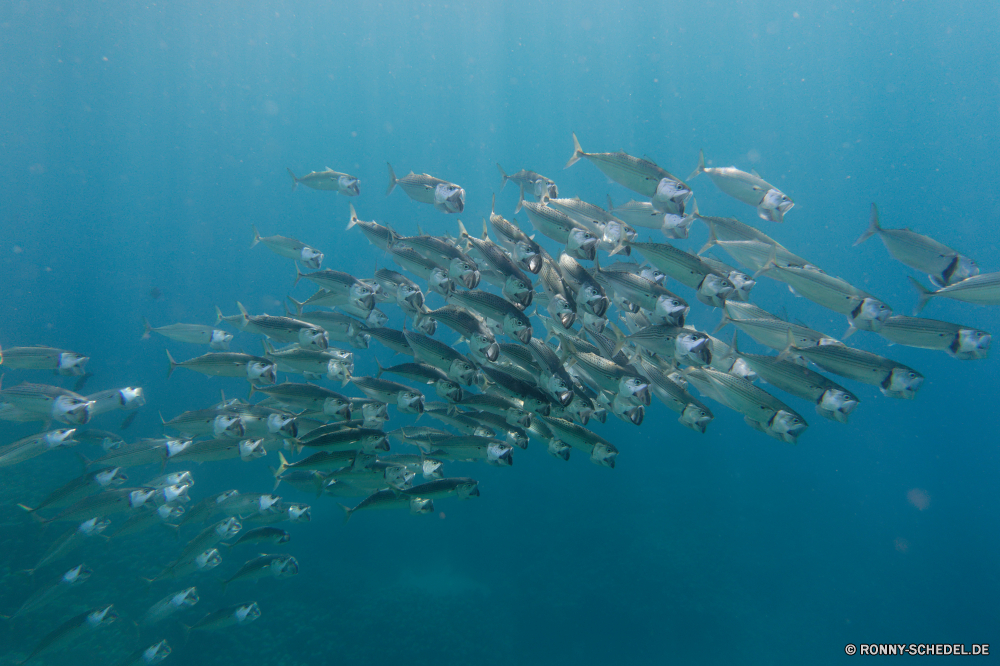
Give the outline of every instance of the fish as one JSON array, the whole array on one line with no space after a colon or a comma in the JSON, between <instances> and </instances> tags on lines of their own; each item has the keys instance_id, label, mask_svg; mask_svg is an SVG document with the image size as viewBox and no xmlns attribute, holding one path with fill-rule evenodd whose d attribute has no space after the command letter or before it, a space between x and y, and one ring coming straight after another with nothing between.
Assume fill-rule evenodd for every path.
<instances>
[{"instance_id":1,"label":"fish","mask_svg":"<svg viewBox=\"0 0 1000 666\"><path fill-rule=\"evenodd\" d=\"M222 582L223 592L234 582L240 581L257 580L268 576L278 579L288 578L298 574L299 570L298 561L293 556L282 554L278 555L262 554L247 561L234 575Z\"/></svg>"},{"instance_id":2,"label":"fish","mask_svg":"<svg viewBox=\"0 0 1000 666\"><path fill-rule=\"evenodd\" d=\"M642 254L648 262L667 275L688 287L696 290L697 300L714 307L722 307L726 300L731 297L736 287L724 276L720 274L700 258L666 243L649 243L634 242L630 245Z\"/></svg>"},{"instance_id":3,"label":"fish","mask_svg":"<svg viewBox=\"0 0 1000 666\"><path fill-rule=\"evenodd\" d=\"M370 398L389 404L394 404L400 412L418 414L423 413L425 398L422 392L402 384L372 377L354 377L351 382Z\"/></svg>"},{"instance_id":4,"label":"fish","mask_svg":"<svg viewBox=\"0 0 1000 666\"><path fill-rule=\"evenodd\" d=\"M56 386L23 382L15 386L0 390L0 404L6 403L19 410L30 414L30 420L52 420L70 425L83 425L89 422L93 403L77 393Z\"/></svg>"},{"instance_id":5,"label":"fish","mask_svg":"<svg viewBox=\"0 0 1000 666\"><path fill-rule=\"evenodd\" d=\"M223 330L210 326L195 324L177 323L160 327L153 327L145 317L143 319L144 331L142 339L149 339L152 333L156 333L175 341L208 345L212 350L227 351L234 336Z\"/></svg>"},{"instance_id":6,"label":"fish","mask_svg":"<svg viewBox=\"0 0 1000 666\"><path fill-rule=\"evenodd\" d=\"M274 399L278 405L290 409L309 410L318 411L327 416L341 420L349 420L351 416L351 402L347 396L314 384L308 383L301 384L287 382L263 388L254 388L254 392L260 392Z\"/></svg>"},{"instance_id":7,"label":"fish","mask_svg":"<svg viewBox=\"0 0 1000 666\"><path fill-rule=\"evenodd\" d=\"M609 291L650 312L650 318L660 323L683 327L685 319L690 311L690 306L685 300L666 289L651 279L625 271L602 269L600 262L595 262L593 277Z\"/></svg>"},{"instance_id":8,"label":"fish","mask_svg":"<svg viewBox=\"0 0 1000 666\"><path fill-rule=\"evenodd\" d=\"M201 553L187 559L179 559L166 566L158 575L146 581L151 583L163 580L177 579L185 577L194 573L204 573L217 567L222 561L221 556L216 548L210 548Z\"/></svg>"},{"instance_id":9,"label":"fish","mask_svg":"<svg viewBox=\"0 0 1000 666\"><path fill-rule=\"evenodd\" d=\"M525 344L531 339L532 331L530 320L526 315L507 300L490 292L477 290L452 293L448 299L451 304L463 307L497 323L503 333Z\"/></svg>"},{"instance_id":10,"label":"fish","mask_svg":"<svg viewBox=\"0 0 1000 666\"><path fill-rule=\"evenodd\" d=\"M474 249L483 259L486 264L499 274L502 280L501 289L502 295L516 305L526 309L531 303L534 292L532 282L516 263L508 256L500 246L489 241L484 220L484 239L473 238L459 220L460 237L466 241L470 250Z\"/></svg>"},{"instance_id":11,"label":"fish","mask_svg":"<svg viewBox=\"0 0 1000 666\"><path fill-rule=\"evenodd\" d=\"M924 376L909 366L875 354L841 345L828 345L809 347L796 347L793 341L789 341L786 353L793 352L804 357L822 369L853 380L878 386L883 394L889 397L908 399L913 399L924 382Z\"/></svg>"},{"instance_id":12,"label":"fish","mask_svg":"<svg viewBox=\"0 0 1000 666\"><path fill-rule=\"evenodd\" d=\"M86 400L93 403L90 410L93 417L116 409L130 411L140 408L146 404L145 394L141 387L125 387L120 389L111 389L86 396Z\"/></svg>"},{"instance_id":13,"label":"fish","mask_svg":"<svg viewBox=\"0 0 1000 666\"><path fill-rule=\"evenodd\" d=\"M344 523L346 524L354 512L361 510L406 508L414 515L433 513L434 509L433 500L416 497L400 493L393 489L383 489L375 492L367 497L353 508L340 504L345 513Z\"/></svg>"},{"instance_id":14,"label":"fish","mask_svg":"<svg viewBox=\"0 0 1000 666\"><path fill-rule=\"evenodd\" d=\"M119 488L117 489L107 489L97 494L83 498L69 506L53 517L42 521L46 523L62 521L73 521L88 520L94 518L102 518L122 512L131 512L139 509L156 494L156 489L142 488Z\"/></svg>"},{"instance_id":15,"label":"fish","mask_svg":"<svg viewBox=\"0 0 1000 666\"><path fill-rule=\"evenodd\" d=\"M398 236L390 227L379 224L373 221L366 221L360 220L352 203L350 206L350 213L349 222L345 230L349 230L357 225L370 243L383 250L387 250L391 246L395 244Z\"/></svg>"},{"instance_id":16,"label":"fish","mask_svg":"<svg viewBox=\"0 0 1000 666\"><path fill-rule=\"evenodd\" d=\"M369 337L366 332L369 327L369 323L344 314L332 312L302 312L301 305L289 298L299 307L296 318L316 325L324 329L327 333L328 339L348 343L352 348L361 349L367 349L369 344ZM325 351L330 352L329 348Z\"/></svg>"},{"instance_id":17,"label":"fish","mask_svg":"<svg viewBox=\"0 0 1000 666\"><path fill-rule=\"evenodd\" d=\"M226 607L210 613L191 626L188 630L196 630L219 631L235 626L244 626L251 623L260 617L261 613L258 604L253 602Z\"/></svg>"},{"instance_id":18,"label":"fish","mask_svg":"<svg viewBox=\"0 0 1000 666\"><path fill-rule=\"evenodd\" d=\"M621 253L627 256L631 251L628 243L637 239L637 232L632 226L601 208L582 200L578 197L572 198L548 198L548 205L567 214L571 219L584 226L599 239L598 248L607 252L611 255Z\"/></svg>"},{"instance_id":19,"label":"fish","mask_svg":"<svg viewBox=\"0 0 1000 666\"><path fill-rule=\"evenodd\" d=\"M988 355L992 336L988 332L942 321L897 315L887 319L879 331L880 335L895 344L928 349L943 350L953 357L962 360L985 359Z\"/></svg>"},{"instance_id":20,"label":"fish","mask_svg":"<svg viewBox=\"0 0 1000 666\"><path fill-rule=\"evenodd\" d=\"M825 418L846 424L850 415L859 404L861 400L849 390L818 373L794 362L776 357L738 352L739 355L762 380L783 391L814 403L817 414Z\"/></svg>"},{"instance_id":21,"label":"fish","mask_svg":"<svg viewBox=\"0 0 1000 666\"><path fill-rule=\"evenodd\" d=\"M499 355L499 349L494 334L481 318L464 308L452 305L448 305L436 310L428 310L422 317L432 318L444 324L464 338L474 359L480 362L484 359L490 363L496 362ZM515 316L512 310L508 310L511 316Z\"/></svg>"},{"instance_id":22,"label":"fish","mask_svg":"<svg viewBox=\"0 0 1000 666\"><path fill-rule=\"evenodd\" d=\"M678 421L684 426L703 434L707 431L708 424L714 419L714 415L709 408L699 401L684 388L658 367L644 358L640 357L639 362L640 372L649 380L651 389L654 396L669 408L679 414Z\"/></svg>"},{"instance_id":23,"label":"fish","mask_svg":"<svg viewBox=\"0 0 1000 666\"><path fill-rule=\"evenodd\" d=\"M537 275L542 267L541 247L530 237L521 230L516 221L509 221L495 212L495 194L492 200L490 223L497 234L501 245L507 248L516 264L521 268Z\"/></svg>"},{"instance_id":24,"label":"fish","mask_svg":"<svg viewBox=\"0 0 1000 666\"><path fill-rule=\"evenodd\" d=\"M354 360L353 353L331 347L325 350L305 349L295 346L277 350L265 344L265 357L277 364L277 371L289 373L300 373L304 376L325 377L331 381L340 381L342 386L346 384L354 370Z\"/></svg>"},{"instance_id":25,"label":"fish","mask_svg":"<svg viewBox=\"0 0 1000 666\"><path fill-rule=\"evenodd\" d=\"M396 244L409 247L447 273L449 278L460 282L468 289L475 289L479 284L481 277L478 265L467 254L451 243L433 236L421 234L416 236L401 237Z\"/></svg>"},{"instance_id":26,"label":"fish","mask_svg":"<svg viewBox=\"0 0 1000 666\"><path fill-rule=\"evenodd\" d=\"M522 198L525 191L531 193L538 201L544 196L548 196L554 198L558 197L558 188L554 181L533 171L522 169L512 175L507 175L498 162L497 167L502 177L501 192L508 181L512 181L519 186Z\"/></svg>"},{"instance_id":27,"label":"fish","mask_svg":"<svg viewBox=\"0 0 1000 666\"><path fill-rule=\"evenodd\" d=\"M362 450L366 452L389 449L385 433L380 429L361 427L326 433L318 437L301 442L302 446L312 451L322 451L333 452L351 450ZM420 393L406 386L406 392L400 391L403 395ZM403 398L404 402L408 398Z\"/></svg>"},{"instance_id":28,"label":"fish","mask_svg":"<svg viewBox=\"0 0 1000 666\"><path fill-rule=\"evenodd\" d=\"M446 373L448 377L464 385L472 385L477 373L475 365L465 356L450 346L434 338L404 329L403 334L409 344L413 349L416 359L439 369Z\"/></svg>"},{"instance_id":29,"label":"fish","mask_svg":"<svg viewBox=\"0 0 1000 666\"><path fill-rule=\"evenodd\" d=\"M102 468L93 472L89 472L75 478L49 494L40 502L33 507L22 504L17 505L24 510L32 513L44 509L65 507L87 496L98 493L107 488L114 488L122 485L128 478L120 466ZM0 457L0 464L2 464L2 457Z\"/></svg>"},{"instance_id":30,"label":"fish","mask_svg":"<svg viewBox=\"0 0 1000 666\"><path fill-rule=\"evenodd\" d=\"M855 287L842 279L809 269L790 266L778 266L772 258L758 273L775 274L798 294L824 307L847 316L849 323L849 327L844 337L848 337L857 330L864 330L878 332L883 322L893 314L891 307L881 300Z\"/></svg>"},{"instance_id":31,"label":"fish","mask_svg":"<svg viewBox=\"0 0 1000 666\"><path fill-rule=\"evenodd\" d=\"M62 534L54 540L32 569L26 571L31 574L41 567L66 555L78 546L82 544L84 539L100 535L112 524L109 519L96 517L82 522Z\"/></svg>"},{"instance_id":32,"label":"fish","mask_svg":"<svg viewBox=\"0 0 1000 666\"><path fill-rule=\"evenodd\" d=\"M252 224L253 241L250 247L255 247L258 243L262 243L272 250L275 254L301 262L308 268L319 269L324 259L324 254L320 251L295 239L277 235L266 237L261 237L256 227Z\"/></svg>"},{"instance_id":33,"label":"fish","mask_svg":"<svg viewBox=\"0 0 1000 666\"><path fill-rule=\"evenodd\" d=\"M186 368L210 376L219 376L240 377L248 379L252 384L259 385L276 383L276 366L274 362L266 358L241 353L225 352L210 353L180 362L175 361L168 349L167 354L170 365L168 373L168 379L178 367Z\"/></svg>"},{"instance_id":34,"label":"fish","mask_svg":"<svg viewBox=\"0 0 1000 666\"><path fill-rule=\"evenodd\" d=\"M166 503L152 510L135 512L108 537L109 540L143 531L154 526L159 525L176 530L177 526L173 521L183 515L185 510L182 504ZM186 495L183 499L187 499Z\"/></svg>"},{"instance_id":35,"label":"fish","mask_svg":"<svg viewBox=\"0 0 1000 666\"><path fill-rule=\"evenodd\" d=\"M926 236L913 232L908 229L885 229L880 226L877 206L874 202L871 207L870 224L866 231L854 242L854 246L858 246L874 235L878 234L886 248L896 260L916 270L926 273L933 284L939 289L952 285L979 274L979 268L974 260Z\"/></svg>"},{"instance_id":36,"label":"fish","mask_svg":"<svg viewBox=\"0 0 1000 666\"><path fill-rule=\"evenodd\" d=\"M472 462L481 460L495 466L511 466L513 448L502 440L474 435L465 435L461 436L453 436L436 440L433 445L433 449L426 454L444 460Z\"/></svg>"},{"instance_id":37,"label":"fish","mask_svg":"<svg viewBox=\"0 0 1000 666\"><path fill-rule=\"evenodd\" d=\"M263 439L248 439L221 438L209 440L194 441L182 450L168 457L168 462L196 462L200 464L206 462L233 459L239 459L246 462L265 456L267 452L265 448Z\"/></svg>"},{"instance_id":38,"label":"fish","mask_svg":"<svg viewBox=\"0 0 1000 666\"><path fill-rule=\"evenodd\" d=\"M541 419L551 432L553 439L564 445L581 450L587 453L592 463L614 469L619 451L614 445L586 428L562 419L546 417L541 417ZM557 444L554 448L550 445L550 449L560 450Z\"/></svg>"},{"instance_id":39,"label":"fish","mask_svg":"<svg viewBox=\"0 0 1000 666\"><path fill-rule=\"evenodd\" d=\"M1000 305L1000 272L993 273L982 273L938 289L933 291L929 290L912 277L909 278L911 283L919 291L919 300L914 314L920 313L932 297L942 297L978 305Z\"/></svg>"},{"instance_id":40,"label":"fish","mask_svg":"<svg viewBox=\"0 0 1000 666\"><path fill-rule=\"evenodd\" d=\"M778 440L794 444L809 426L804 418L787 405L762 389L743 378L703 367L685 369L685 376L696 384L700 391L732 409L744 415L745 422L752 427Z\"/></svg>"},{"instance_id":41,"label":"fish","mask_svg":"<svg viewBox=\"0 0 1000 666\"><path fill-rule=\"evenodd\" d=\"M93 572L84 564L79 564L64 573L56 580L50 584L41 587L26 600L21 605L12 616L0 616L6 619L13 619L23 616L57 600L70 590L75 588L88 580Z\"/></svg>"},{"instance_id":42,"label":"fish","mask_svg":"<svg viewBox=\"0 0 1000 666\"><path fill-rule=\"evenodd\" d=\"M685 203L692 195L691 189L683 182L651 161L631 156L622 151L615 153L584 153L574 132L573 136L574 152L564 168L569 168L581 158L586 158L612 180L644 196L651 198L653 206L664 211L683 215Z\"/></svg>"},{"instance_id":43,"label":"fish","mask_svg":"<svg viewBox=\"0 0 1000 666\"><path fill-rule=\"evenodd\" d=\"M461 385L457 382L449 378L447 374L438 368L422 363L406 363L386 368L381 365L376 358L378 369L376 379L380 378L383 373L387 372L399 375L409 380L434 386L437 393L440 397L453 402L460 402L464 394Z\"/></svg>"},{"instance_id":44,"label":"fish","mask_svg":"<svg viewBox=\"0 0 1000 666\"><path fill-rule=\"evenodd\" d=\"M388 197L398 184L412 200L433 205L437 209L446 213L462 213L465 205L465 190L460 186L426 174L417 174L411 171L408 175L400 179L396 176L390 163L388 167L390 182L386 193Z\"/></svg>"},{"instance_id":45,"label":"fish","mask_svg":"<svg viewBox=\"0 0 1000 666\"><path fill-rule=\"evenodd\" d=\"M0 468L14 465L38 456L53 449L74 446L77 442L73 438L76 428L53 430L24 438L6 446L0 448Z\"/></svg>"},{"instance_id":46,"label":"fish","mask_svg":"<svg viewBox=\"0 0 1000 666\"><path fill-rule=\"evenodd\" d=\"M118 666L149 666L159 663L168 657L171 653L172 649L166 639L163 639L158 642L143 649L137 650L118 663Z\"/></svg>"},{"instance_id":47,"label":"fish","mask_svg":"<svg viewBox=\"0 0 1000 666\"><path fill-rule=\"evenodd\" d=\"M760 218L774 222L784 222L784 216L794 205L793 200L785 194L761 178L756 172L748 173L732 167L724 167L714 168L706 167L703 151L700 151L698 164L695 171L688 177L688 181L705 172L717 187L725 193L756 208Z\"/></svg>"},{"instance_id":48,"label":"fish","mask_svg":"<svg viewBox=\"0 0 1000 666\"><path fill-rule=\"evenodd\" d=\"M680 215L659 210L650 202L644 202L632 200L618 206L614 206L609 195L608 200L608 212L613 216L621 220L630 226L660 230L667 239L685 239L689 237L691 224L697 219L694 214Z\"/></svg>"},{"instance_id":49,"label":"fish","mask_svg":"<svg viewBox=\"0 0 1000 666\"><path fill-rule=\"evenodd\" d=\"M250 315L242 304L237 302L241 315L226 317L216 308L218 321L224 320L245 332L260 334L274 340L299 344L303 348L327 349L329 345L329 338L323 329L311 323L288 317L265 315Z\"/></svg>"},{"instance_id":50,"label":"fish","mask_svg":"<svg viewBox=\"0 0 1000 666\"><path fill-rule=\"evenodd\" d=\"M31 346L29 347L11 347L4 349L0 349L0 366L12 369L29 369L52 370L57 374L64 376L81 376L85 374L85 367L90 358L79 353L43 346Z\"/></svg>"},{"instance_id":51,"label":"fish","mask_svg":"<svg viewBox=\"0 0 1000 666\"><path fill-rule=\"evenodd\" d=\"M282 529L270 526L264 526L245 531L236 541L229 545L230 548L242 545L271 544L275 545L280 544L287 543L291 537L289 533Z\"/></svg>"},{"instance_id":52,"label":"fish","mask_svg":"<svg viewBox=\"0 0 1000 666\"><path fill-rule=\"evenodd\" d=\"M588 229L564 213L548 205L548 198L544 196L540 203L524 201L523 206L533 226L541 233L551 239L565 246L566 253L580 260L592 261L596 255L599 239Z\"/></svg>"},{"instance_id":53,"label":"fish","mask_svg":"<svg viewBox=\"0 0 1000 666\"><path fill-rule=\"evenodd\" d=\"M299 184L318 190L333 191L351 197L360 195L360 183L359 179L348 174L335 171L327 167L323 172L312 171L301 178L296 177L290 168L286 168L293 181L292 191L296 189Z\"/></svg>"},{"instance_id":54,"label":"fish","mask_svg":"<svg viewBox=\"0 0 1000 666\"><path fill-rule=\"evenodd\" d=\"M125 440L115 433L108 431L93 429L80 429L78 428L74 434L74 439L81 443L88 443L100 446L106 453L119 448L125 444Z\"/></svg>"},{"instance_id":55,"label":"fish","mask_svg":"<svg viewBox=\"0 0 1000 666\"><path fill-rule=\"evenodd\" d=\"M240 495L239 491L235 489L230 489L210 496L205 498L200 501L190 509L186 511L179 524L184 525L190 522L200 521L207 522L216 515L222 512L231 499Z\"/></svg>"},{"instance_id":56,"label":"fish","mask_svg":"<svg viewBox=\"0 0 1000 666\"><path fill-rule=\"evenodd\" d=\"M42 654L59 649L63 649L91 631L111 624L119 617L111 605L94 608L74 616L47 634L27 657L18 664L26 664Z\"/></svg>"},{"instance_id":57,"label":"fish","mask_svg":"<svg viewBox=\"0 0 1000 666\"><path fill-rule=\"evenodd\" d=\"M398 494L413 498L417 498L433 500L456 495L460 499L467 499L480 496L478 481L468 477L447 477L449 478L437 479L402 490L397 490Z\"/></svg>"}]
</instances>

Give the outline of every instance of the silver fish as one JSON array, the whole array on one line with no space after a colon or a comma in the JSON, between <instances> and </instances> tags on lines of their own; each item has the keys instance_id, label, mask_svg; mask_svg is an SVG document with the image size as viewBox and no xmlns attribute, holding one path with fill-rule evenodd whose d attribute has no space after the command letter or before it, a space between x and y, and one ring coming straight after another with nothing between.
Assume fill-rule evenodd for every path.
<instances>
[{"instance_id":1,"label":"silver fish","mask_svg":"<svg viewBox=\"0 0 1000 666\"><path fill-rule=\"evenodd\" d=\"M520 189L522 198L525 191L531 193L538 201L544 196L548 196L553 198L558 197L558 189L554 181L535 172L523 169L511 175L506 174L498 162L497 167L502 177L501 192L508 181L512 181L518 185Z\"/></svg>"},{"instance_id":2,"label":"silver fish","mask_svg":"<svg viewBox=\"0 0 1000 666\"><path fill-rule=\"evenodd\" d=\"M747 424L776 439L790 443L797 443L797 439L808 427L807 422L794 410L770 394L742 378L708 368L699 368L686 371L685 376L697 385L700 391L732 409L744 415Z\"/></svg>"},{"instance_id":3,"label":"silver fish","mask_svg":"<svg viewBox=\"0 0 1000 666\"><path fill-rule=\"evenodd\" d=\"M390 163L388 167L390 181L386 195L387 197L398 184L412 200L433 205L437 209L447 213L460 213L464 210L465 200L465 191L458 185L434 177L427 174L417 174L411 171L408 175L400 179L396 176Z\"/></svg>"},{"instance_id":4,"label":"silver fish","mask_svg":"<svg viewBox=\"0 0 1000 666\"><path fill-rule=\"evenodd\" d=\"M85 366L90 358L77 353L43 346L13 347L0 350L0 366L16 369L37 369L54 370L57 374L65 376L81 376L85 374Z\"/></svg>"},{"instance_id":5,"label":"silver fish","mask_svg":"<svg viewBox=\"0 0 1000 666\"><path fill-rule=\"evenodd\" d=\"M293 180L293 192L300 183L315 190L335 191L346 196L356 196L360 195L359 179L348 174L335 171L327 167L323 172L312 171L299 179L290 169L286 168Z\"/></svg>"},{"instance_id":6,"label":"silver fish","mask_svg":"<svg viewBox=\"0 0 1000 666\"><path fill-rule=\"evenodd\" d=\"M908 229L885 229L880 226L877 207L873 202L871 209L870 226L853 244L859 245L875 234L879 235L886 248L895 259L912 268L928 274L929 279L939 288L958 283L965 279L979 274L979 268L974 260L926 236L913 232Z\"/></svg>"},{"instance_id":7,"label":"silver fish","mask_svg":"<svg viewBox=\"0 0 1000 666\"><path fill-rule=\"evenodd\" d=\"M983 359L988 356L992 336L987 332L937 320L900 316L892 316L884 322L879 334L891 342L907 346L946 351L951 356L960 360Z\"/></svg>"},{"instance_id":8,"label":"silver fish","mask_svg":"<svg viewBox=\"0 0 1000 666\"><path fill-rule=\"evenodd\" d=\"M793 200L773 186L762 179L756 172L748 173L732 167L710 168L705 166L704 154L700 150L698 164L694 172L689 176L689 181L701 173L707 173L717 187L725 193L756 208L760 218L774 222L783 222L783 217L794 205Z\"/></svg>"},{"instance_id":9,"label":"silver fish","mask_svg":"<svg viewBox=\"0 0 1000 666\"><path fill-rule=\"evenodd\" d=\"M324 256L322 252L295 239L282 236L261 237L255 225L252 225L253 237L251 248L261 242L278 255L300 261L309 268L317 269L321 266Z\"/></svg>"},{"instance_id":10,"label":"silver fish","mask_svg":"<svg viewBox=\"0 0 1000 666\"><path fill-rule=\"evenodd\" d=\"M572 166L582 157L586 158L611 179L628 188L650 198L654 206L663 211L683 215L685 202L693 195L690 188L683 182L651 161L631 156L621 151L614 153L585 153L573 133L574 152L564 168Z\"/></svg>"},{"instance_id":11,"label":"silver fish","mask_svg":"<svg viewBox=\"0 0 1000 666\"><path fill-rule=\"evenodd\" d=\"M931 298L942 297L979 305L1000 305L1000 272L976 275L933 291L927 289L910 276L910 280L919 293L919 300L916 310L917 314L925 307Z\"/></svg>"}]
</instances>

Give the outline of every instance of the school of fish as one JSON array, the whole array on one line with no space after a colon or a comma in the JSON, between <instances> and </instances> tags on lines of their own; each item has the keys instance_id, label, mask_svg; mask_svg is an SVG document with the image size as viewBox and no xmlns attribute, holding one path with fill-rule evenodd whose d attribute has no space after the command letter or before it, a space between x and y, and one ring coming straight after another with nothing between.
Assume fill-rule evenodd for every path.
<instances>
[{"instance_id":1,"label":"school of fish","mask_svg":"<svg viewBox=\"0 0 1000 666\"><path fill-rule=\"evenodd\" d=\"M156 632L169 619L192 631L227 631L256 621L263 610L252 600L193 616L198 581L232 555L238 567L221 581L224 588L259 579L283 580L300 572L294 555L262 553L244 561L239 554L287 546L292 535L277 525L309 523L310 505L275 495L282 484L315 501L341 501L345 523L356 513L383 508L428 515L446 498L470 499L480 494L476 478L451 473L453 466L471 462L506 467L532 440L560 461L583 455L597 465L615 468L620 448L590 427L611 417L639 427L656 397L685 427L704 434L715 416L704 399L741 414L748 426L783 442L796 443L809 426L794 404L804 399L827 420L844 423L860 404L853 383L875 385L888 397L914 399L925 378L917 370L778 316L751 302L756 280L767 278L785 283L794 293L846 317L847 333L871 331L896 344L939 351L965 361L987 357L992 336L973 327L895 313L887 303L795 254L764 232L735 219L701 215L688 184L647 159L623 153L585 153L575 135L567 169L582 159L640 197L615 207L560 196L556 182L533 171L501 172L500 190L510 181L520 190L515 214L524 211L528 224L505 218L493 208L479 226L459 221L442 237L360 218L352 204L345 233L361 233L391 265L364 276L324 267L324 251L293 238L252 231L252 241L295 263L294 284L307 280L318 289L302 303L290 298L284 314L253 314L238 302L228 315L217 307L215 324L144 322L144 338L163 337L172 381L200 381L192 373L246 379L250 398L231 398L163 417L163 437L127 441L118 433L89 427L103 413L125 411L124 430L147 401L141 386L82 395L88 356L43 346L4 346L0 366L6 373L0 393L0 420L41 423L41 432L0 447L0 478L18 473L18 464L80 443L92 448L85 473L56 488L41 488L18 506L41 524L58 523L60 533L32 568L36 591L4 617L10 622L49 607L94 573L82 562L61 573L77 546L136 533L184 534L159 572L147 579L148 610L134 621L139 637L123 664L156 664L173 650ZM877 235L895 260L929 277L933 290L914 278L919 311L935 297L982 305L1000 305L1000 273L983 274L969 257L911 230L882 228L874 203L868 228L854 245ZM21 664L39 662L52 653L71 654L119 616L111 605L100 605L53 625L47 634L11 648ZM707 166L702 154L689 182L704 173L720 191L751 206L765 222L782 222L795 203L755 173ZM198 498L192 471L167 468L238 459L250 465L271 464L274 488L240 487ZM387 196L398 187L411 199L451 215L465 212L465 189L425 173L398 177L389 165ZM297 185L357 198L362 193L358 178L329 168L291 179ZM721 324L713 333L685 326L691 306L717 309ZM354 354L376 355L402 359L368 376L355 374ZM727 325L776 353L765 355L741 352L735 333L728 344L715 335ZM710 240L696 254L677 246L695 223L706 225ZM39 382L36 370L79 379L74 390ZM229 351L236 336L261 342L260 355ZM730 257L738 268L706 254L715 247ZM639 232L662 235L643 242Z\"/></svg>"}]
</instances>

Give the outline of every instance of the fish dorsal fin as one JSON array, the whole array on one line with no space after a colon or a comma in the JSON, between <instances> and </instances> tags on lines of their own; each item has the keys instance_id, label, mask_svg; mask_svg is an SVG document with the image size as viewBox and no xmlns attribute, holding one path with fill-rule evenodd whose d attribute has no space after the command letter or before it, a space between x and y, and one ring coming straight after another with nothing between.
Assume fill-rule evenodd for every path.
<instances>
[{"instance_id":1,"label":"fish dorsal fin","mask_svg":"<svg viewBox=\"0 0 1000 666\"><path fill-rule=\"evenodd\" d=\"M755 169L751 169L750 173L755 177L763 179L761 177Z\"/></svg>"}]
</instances>

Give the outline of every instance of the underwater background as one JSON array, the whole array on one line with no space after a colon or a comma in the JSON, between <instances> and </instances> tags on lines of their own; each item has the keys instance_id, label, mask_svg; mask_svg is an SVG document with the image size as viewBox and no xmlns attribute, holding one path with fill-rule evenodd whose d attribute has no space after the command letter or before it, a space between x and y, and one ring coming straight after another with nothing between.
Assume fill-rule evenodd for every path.
<instances>
[{"instance_id":1,"label":"underwater background","mask_svg":"<svg viewBox=\"0 0 1000 666\"><path fill-rule=\"evenodd\" d=\"M924 277L892 260L878 239L853 248L876 201L885 228L909 227L975 258L984 273L1000 270L996 157L1000 152L1000 11L986 2L491 2L23 2L0 5L0 346L45 344L90 355L88 391L142 385L148 401L124 437L159 437L163 418L247 392L246 381L178 372L167 382L166 347L181 361L206 350L157 337L141 341L143 315L155 325L215 322L215 310L283 314L287 296L308 297L290 262L251 244L252 230L295 237L326 252L325 266L365 277L391 262L348 224L348 207L404 233L457 234L456 216L475 233L497 194L497 212L514 218L516 186L501 189L497 163L509 174L526 167L556 180L561 195L621 204L634 196L585 162L563 172L575 132L585 150L646 156L685 179L702 150L713 165L755 169L797 202L782 225L767 223L702 177L690 182L702 214L736 217L765 231L791 250L910 314L918 299L906 276ZM222 590L212 581L237 569L236 556L197 582L202 600L187 622L223 605L255 599L263 616L247 627L186 637L177 622L138 639L130 621L179 584L145 584L180 547L166 531L87 545L63 565L88 562L93 579L45 612L0 623L0 664L18 663L53 626L94 605L113 602L124 620L74 654L74 664L110 664L164 636L175 646L169 663L220 664L825 663L843 660L847 643L997 643L1000 612L996 358L960 362L941 353L896 346L862 331L849 343L914 366L928 379L915 401L886 399L875 387L846 383L863 400L847 425L822 420L804 403L784 396L813 426L794 447L749 429L738 415L710 402L716 418L704 436L680 426L672 412L654 402L640 428L613 420L591 426L621 450L616 469L553 459L533 442L510 470L463 463L456 468L480 481L480 498L441 500L434 516L365 512L345 524L336 498L314 498L282 485L279 495L312 504L312 522L287 526L300 575ZM32 566L62 529L40 526L17 507L82 473L73 452L55 452L0 471L0 612L12 613L37 583L16 572ZM387 189L387 161L399 174L427 172L466 188L465 213L449 217ZM231 487L269 492L269 460L193 466L196 498ZM839 338L845 319L793 295L780 283L761 279L753 301ZM328 167L360 177L362 194L354 199L301 187L293 193L286 166L299 175ZM1000 333L998 310L935 298L923 315ZM375 345L355 357L359 376L397 359ZM38 371L7 370L2 386L28 381L74 384ZM0 422L0 445L37 432L40 425ZM689 323L710 332L718 322L718 311L696 306ZM709 236L698 222L680 246L697 251ZM238 333L232 349L260 353L259 339ZM120 413L97 417L92 426L116 431ZM743 335L740 348L764 353ZM153 465L130 480L159 473Z\"/></svg>"}]
</instances>

